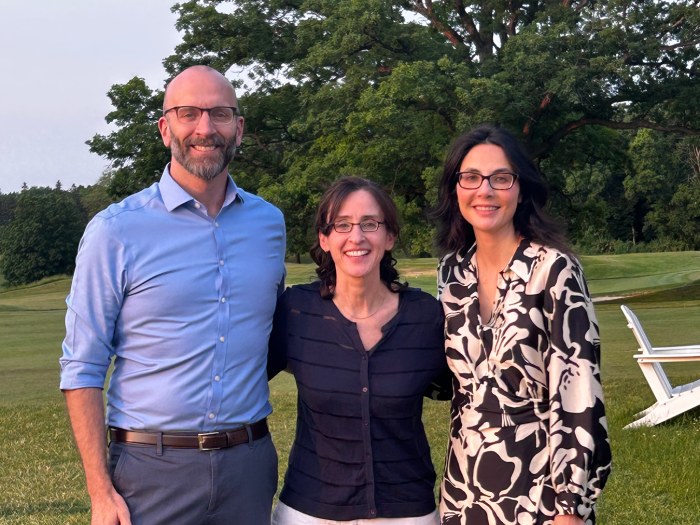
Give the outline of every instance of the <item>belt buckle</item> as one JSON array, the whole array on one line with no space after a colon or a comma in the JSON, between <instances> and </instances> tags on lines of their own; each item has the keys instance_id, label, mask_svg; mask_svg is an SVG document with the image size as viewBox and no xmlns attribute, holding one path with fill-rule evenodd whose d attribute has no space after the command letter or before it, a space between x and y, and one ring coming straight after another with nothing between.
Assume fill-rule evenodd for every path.
<instances>
[{"instance_id":1,"label":"belt buckle","mask_svg":"<svg viewBox=\"0 0 700 525\"><path fill-rule=\"evenodd\" d=\"M198 437L199 450L204 451L219 450L224 447L204 447L204 438L207 436L217 435L221 433L215 431L213 432L200 433L196 436Z\"/></svg>"}]
</instances>

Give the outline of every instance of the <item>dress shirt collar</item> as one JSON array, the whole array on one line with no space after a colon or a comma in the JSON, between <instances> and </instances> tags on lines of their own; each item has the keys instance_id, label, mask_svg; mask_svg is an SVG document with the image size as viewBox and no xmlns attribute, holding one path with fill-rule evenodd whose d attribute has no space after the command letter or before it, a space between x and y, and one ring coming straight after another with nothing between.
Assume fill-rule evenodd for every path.
<instances>
[{"instance_id":1,"label":"dress shirt collar","mask_svg":"<svg viewBox=\"0 0 700 525\"><path fill-rule=\"evenodd\" d=\"M526 239L522 239L513 257L504 270L504 273L510 270L526 283L529 282L534 266L534 264L538 257L540 246Z\"/></svg>"},{"instance_id":2,"label":"dress shirt collar","mask_svg":"<svg viewBox=\"0 0 700 525\"><path fill-rule=\"evenodd\" d=\"M184 190L172 177L169 170L170 164L168 164L159 182L159 190L164 203L168 212L172 212L176 208L195 199L191 195ZM222 209L234 202L238 198L242 203L243 199L230 174L227 174L228 182L226 189L226 196L223 204Z\"/></svg>"},{"instance_id":3,"label":"dress shirt collar","mask_svg":"<svg viewBox=\"0 0 700 525\"><path fill-rule=\"evenodd\" d=\"M459 262L462 269L472 274L476 277L477 273L476 266L472 260L475 254L476 250L476 242L471 247L467 249L466 246L461 250L462 254L462 258Z\"/></svg>"},{"instance_id":4,"label":"dress shirt collar","mask_svg":"<svg viewBox=\"0 0 700 525\"><path fill-rule=\"evenodd\" d=\"M522 239L512 258L501 273L505 274L511 271L518 277L525 282L529 282L534 266L534 262L537 260L539 251L541 247L526 239ZM471 273L475 276L477 275L476 266L473 260L474 255L476 251L476 242L467 251L466 249L460 264L462 269Z\"/></svg>"}]
</instances>

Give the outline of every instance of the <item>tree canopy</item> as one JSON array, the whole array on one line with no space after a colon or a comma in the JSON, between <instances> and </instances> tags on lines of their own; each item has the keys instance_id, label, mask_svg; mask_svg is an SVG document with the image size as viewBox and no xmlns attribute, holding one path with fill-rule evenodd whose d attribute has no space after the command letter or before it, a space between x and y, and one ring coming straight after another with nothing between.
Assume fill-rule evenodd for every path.
<instances>
[{"instance_id":1,"label":"tree canopy","mask_svg":"<svg viewBox=\"0 0 700 525\"><path fill-rule=\"evenodd\" d=\"M224 73L233 66L249 68L255 86L239 99L246 121L242 148L230 169L237 183L280 206L287 220L289 253L306 252L313 235L311 219L323 187L341 175L358 175L375 180L391 191L403 215L402 246L408 255L430 254L433 227L425 212L437 201L436 182L447 145L457 136L483 121L499 124L519 134L547 181L553 194L552 211L566 220L574 243L608 251L618 244L664 240L666 248L700 248L698 199L700 180L691 160L699 139L700 0L576 0L400 0L194 0L174 5L183 41L163 63L171 77L192 64L208 64ZM89 140L91 150L112 160L111 196L122 197L157 180L169 156L156 130L163 90L148 88L143 80L136 78L109 91L115 110L106 117L119 127L114 133Z\"/></svg>"}]
</instances>

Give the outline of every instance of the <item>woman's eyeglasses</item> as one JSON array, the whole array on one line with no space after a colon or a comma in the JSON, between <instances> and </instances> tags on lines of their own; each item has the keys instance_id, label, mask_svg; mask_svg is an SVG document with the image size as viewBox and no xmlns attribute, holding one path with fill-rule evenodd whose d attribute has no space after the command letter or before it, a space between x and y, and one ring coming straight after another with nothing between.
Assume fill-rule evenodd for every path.
<instances>
[{"instance_id":1,"label":"woman's eyeglasses","mask_svg":"<svg viewBox=\"0 0 700 525\"><path fill-rule=\"evenodd\" d=\"M338 233L348 233L352 231L353 226L358 225L362 232L373 232L377 231L380 225L385 223L385 222L373 220L366 220L359 223L352 223L348 221L341 220L334 223L329 224L326 226L332 226L334 230Z\"/></svg>"},{"instance_id":2,"label":"woman's eyeglasses","mask_svg":"<svg viewBox=\"0 0 700 525\"><path fill-rule=\"evenodd\" d=\"M518 176L513 173L505 171L498 171L486 176L475 170L471 170L463 172L458 172L458 185L464 189L478 189L485 178L493 190L509 190L513 185Z\"/></svg>"}]
</instances>

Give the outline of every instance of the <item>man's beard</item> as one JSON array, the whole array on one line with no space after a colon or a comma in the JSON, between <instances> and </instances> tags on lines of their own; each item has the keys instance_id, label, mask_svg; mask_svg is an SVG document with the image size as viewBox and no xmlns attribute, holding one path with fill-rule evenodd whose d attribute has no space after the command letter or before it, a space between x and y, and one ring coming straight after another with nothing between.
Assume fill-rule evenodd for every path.
<instances>
[{"instance_id":1,"label":"man's beard","mask_svg":"<svg viewBox=\"0 0 700 525\"><path fill-rule=\"evenodd\" d=\"M171 148L171 152L174 159L184 167L186 171L197 177L207 181L211 180L222 172L228 165L234 157L236 152L236 133L229 142L220 135L215 136L209 139L201 138L186 139L181 142L170 130ZM194 158L190 152L190 147L195 145L202 146L214 146L218 148L213 155L203 156L200 158Z\"/></svg>"}]
</instances>

